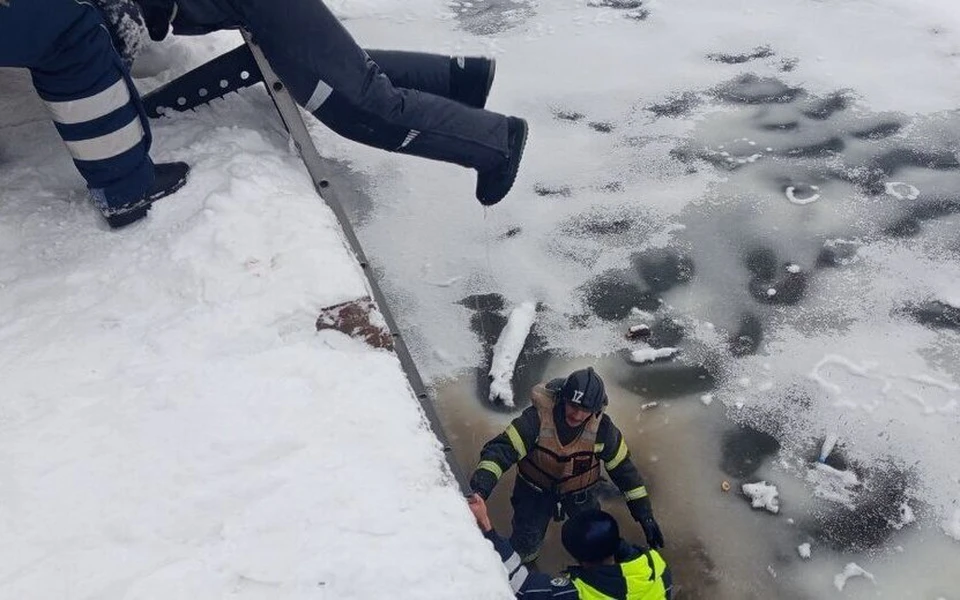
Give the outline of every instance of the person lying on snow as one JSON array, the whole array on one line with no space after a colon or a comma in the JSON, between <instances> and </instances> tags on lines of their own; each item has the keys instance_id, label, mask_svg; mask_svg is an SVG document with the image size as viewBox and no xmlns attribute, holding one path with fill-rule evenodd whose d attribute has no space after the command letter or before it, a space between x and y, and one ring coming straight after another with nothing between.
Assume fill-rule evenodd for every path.
<instances>
[{"instance_id":1,"label":"person lying on snow","mask_svg":"<svg viewBox=\"0 0 960 600\"><path fill-rule=\"evenodd\" d=\"M177 35L197 35L224 29L243 29L250 33L272 67L297 102L335 132L347 138L379 149L448 162L477 170L476 197L484 205L494 205L506 196L515 180L524 149L528 127L525 120L483 110L495 73L495 61L479 57L453 57L411 52L363 50L321 0L138 0L151 38L158 41L165 37L170 29Z\"/></svg>"},{"instance_id":2,"label":"person lying on snow","mask_svg":"<svg viewBox=\"0 0 960 600\"><path fill-rule=\"evenodd\" d=\"M493 544L503 563L516 598L524 600L670 600L672 588L672 575L664 559L656 550L632 545L621 539L617 522L612 515L597 509L582 512L568 519L562 527L561 540L565 549L579 564L567 568L560 576L528 571L508 541L496 532L489 518L484 500L476 494L468 498L468 504L482 533Z\"/></svg>"}]
</instances>

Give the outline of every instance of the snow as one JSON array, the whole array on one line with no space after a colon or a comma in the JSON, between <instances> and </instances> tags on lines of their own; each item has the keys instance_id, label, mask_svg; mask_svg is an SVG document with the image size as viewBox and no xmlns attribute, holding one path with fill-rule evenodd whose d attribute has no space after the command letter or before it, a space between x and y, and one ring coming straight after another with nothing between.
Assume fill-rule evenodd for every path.
<instances>
[{"instance_id":1,"label":"snow","mask_svg":"<svg viewBox=\"0 0 960 600\"><path fill-rule=\"evenodd\" d=\"M911 184L903 182L887 182L885 185L885 192L901 200L916 200L920 194L920 190L915 186Z\"/></svg>"},{"instance_id":2,"label":"snow","mask_svg":"<svg viewBox=\"0 0 960 600\"><path fill-rule=\"evenodd\" d=\"M856 474L850 471L842 471L822 463L816 463L807 473L807 480L814 485L814 496L846 506L855 511L854 499L860 485L860 482Z\"/></svg>"},{"instance_id":3,"label":"snow","mask_svg":"<svg viewBox=\"0 0 960 600\"><path fill-rule=\"evenodd\" d=\"M798 195L795 186L788 186L785 191L786 196L791 203L801 206L815 202L821 198L818 186L809 186L813 193L805 196Z\"/></svg>"},{"instance_id":4,"label":"snow","mask_svg":"<svg viewBox=\"0 0 960 600\"><path fill-rule=\"evenodd\" d=\"M5 391L0 402L0 585L2 598L136 597L141 598L370 598L383 595L385 585L410 598L512 598L495 553L479 534L396 357L334 332L313 330L319 308L367 294L360 270L344 243L332 212L318 199L297 156L290 151L269 99L261 90L155 124L154 159L184 159L194 168L187 187L157 205L146 221L111 233L86 199L82 184L49 123L32 108L5 116L0 131L0 376ZM194 63L204 60L209 46L187 40L176 42L177 51ZM25 89L21 73L0 69L2 94Z\"/></svg>"},{"instance_id":5,"label":"snow","mask_svg":"<svg viewBox=\"0 0 960 600\"><path fill-rule=\"evenodd\" d=\"M490 382L489 398L491 402L501 401L505 406L514 407L514 398L512 381L515 365L536 318L536 302L525 302L512 310L505 326L494 347L489 374Z\"/></svg>"},{"instance_id":6,"label":"snow","mask_svg":"<svg viewBox=\"0 0 960 600\"><path fill-rule=\"evenodd\" d=\"M741 488L743 492L751 501L752 508L762 508L770 512L775 514L779 512L779 507L778 490L775 485L769 484L765 481L743 484Z\"/></svg>"},{"instance_id":7,"label":"snow","mask_svg":"<svg viewBox=\"0 0 960 600\"><path fill-rule=\"evenodd\" d=\"M872 582L875 582L874 575L866 571L855 563L851 562L846 565L842 573L835 575L834 580L834 585L838 591L843 591L849 578L864 578L868 579Z\"/></svg>"},{"instance_id":8,"label":"snow","mask_svg":"<svg viewBox=\"0 0 960 600\"><path fill-rule=\"evenodd\" d=\"M907 525L916 522L916 515L912 507L907 503L905 502L901 504L899 511L899 519L890 524L896 529L901 529Z\"/></svg>"}]
</instances>

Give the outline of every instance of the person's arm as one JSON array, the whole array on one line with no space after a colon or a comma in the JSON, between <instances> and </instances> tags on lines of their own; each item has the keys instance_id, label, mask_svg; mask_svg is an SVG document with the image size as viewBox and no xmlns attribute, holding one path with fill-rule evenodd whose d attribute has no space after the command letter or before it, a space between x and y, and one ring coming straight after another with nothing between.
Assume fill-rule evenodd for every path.
<instances>
[{"instance_id":1,"label":"person's arm","mask_svg":"<svg viewBox=\"0 0 960 600\"><path fill-rule=\"evenodd\" d=\"M647 538L648 545L652 548L659 548L664 545L663 536L653 514L652 507L643 478L633 462L624 438L621 432L607 415L603 415L598 434L602 444L599 455L610 478L623 494L632 517L641 525Z\"/></svg>"},{"instance_id":2,"label":"person's arm","mask_svg":"<svg viewBox=\"0 0 960 600\"><path fill-rule=\"evenodd\" d=\"M484 537L492 543L504 566L512 590L518 600L575 600L579 597L577 590L567 578L552 577L544 573L531 573L521 562L520 558L507 539L499 535L494 529L487 513L486 503L478 494L468 497L468 504Z\"/></svg>"},{"instance_id":3,"label":"person's arm","mask_svg":"<svg viewBox=\"0 0 960 600\"><path fill-rule=\"evenodd\" d=\"M485 499L489 497L502 475L518 461L523 458L536 441L540 426L538 413L532 405L522 412L503 432L486 443L480 452L480 459L470 479L470 488Z\"/></svg>"}]
</instances>

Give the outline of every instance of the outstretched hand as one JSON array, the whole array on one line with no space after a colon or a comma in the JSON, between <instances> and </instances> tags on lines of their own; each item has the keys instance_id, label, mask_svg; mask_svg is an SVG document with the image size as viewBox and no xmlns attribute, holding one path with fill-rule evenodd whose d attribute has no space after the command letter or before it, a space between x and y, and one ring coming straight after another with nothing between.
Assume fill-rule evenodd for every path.
<instances>
[{"instance_id":1,"label":"outstretched hand","mask_svg":"<svg viewBox=\"0 0 960 600\"><path fill-rule=\"evenodd\" d=\"M663 548L665 544L662 533L658 524L651 514L641 519L639 523L644 532L647 542L648 547L655 549Z\"/></svg>"},{"instance_id":2,"label":"outstretched hand","mask_svg":"<svg viewBox=\"0 0 960 600\"><path fill-rule=\"evenodd\" d=\"M468 506L475 517L478 527L485 533L491 531L493 527L488 514L486 504L483 498L478 494L475 493L467 497Z\"/></svg>"}]
</instances>

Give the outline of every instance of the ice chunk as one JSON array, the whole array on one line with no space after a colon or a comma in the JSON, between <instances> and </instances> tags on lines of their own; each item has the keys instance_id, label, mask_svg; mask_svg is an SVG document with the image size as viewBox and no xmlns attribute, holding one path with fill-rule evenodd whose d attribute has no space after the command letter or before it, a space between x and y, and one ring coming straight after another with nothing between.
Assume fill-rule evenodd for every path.
<instances>
[{"instance_id":1,"label":"ice chunk","mask_svg":"<svg viewBox=\"0 0 960 600\"><path fill-rule=\"evenodd\" d=\"M742 492L750 498L752 507L757 508L763 508L774 514L779 513L779 508L778 491L777 487L764 481L755 483L742 485Z\"/></svg>"},{"instance_id":2,"label":"ice chunk","mask_svg":"<svg viewBox=\"0 0 960 600\"><path fill-rule=\"evenodd\" d=\"M951 517L943 522L942 526L946 534L955 540L960 541L960 509L956 509Z\"/></svg>"},{"instance_id":3,"label":"ice chunk","mask_svg":"<svg viewBox=\"0 0 960 600\"><path fill-rule=\"evenodd\" d=\"M511 382L516 362L527 338L535 320L536 307L534 302L525 302L511 311L508 321L494 347L489 376L491 380L489 398L491 402L501 401L505 406L514 407L513 391Z\"/></svg>"},{"instance_id":4,"label":"ice chunk","mask_svg":"<svg viewBox=\"0 0 960 600\"><path fill-rule=\"evenodd\" d=\"M809 559L811 556L811 547L810 543L803 543L798 546L797 549L799 556L804 559Z\"/></svg>"},{"instance_id":5,"label":"ice chunk","mask_svg":"<svg viewBox=\"0 0 960 600\"><path fill-rule=\"evenodd\" d=\"M901 200L916 200L919 196L919 189L912 185L902 182L887 182L885 185L885 192Z\"/></svg>"},{"instance_id":6,"label":"ice chunk","mask_svg":"<svg viewBox=\"0 0 960 600\"><path fill-rule=\"evenodd\" d=\"M819 456L819 462L823 463L832 451L835 445L838 440L838 436L835 434L828 434L823 442Z\"/></svg>"},{"instance_id":7,"label":"ice chunk","mask_svg":"<svg viewBox=\"0 0 960 600\"><path fill-rule=\"evenodd\" d=\"M648 346L631 351L630 357L630 361L634 363L641 364L653 362L659 359L667 358L671 358L679 353L679 349L670 347L664 348L652 348Z\"/></svg>"},{"instance_id":8,"label":"ice chunk","mask_svg":"<svg viewBox=\"0 0 960 600\"><path fill-rule=\"evenodd\" d=\"M875 582L874 575L866 571L855 563L851 562L846 565L842 573L835 575L834 580L834 585L839 591L843 590L848 579L852 577L863 577L871 581Z\"/></svg>"}]
</instances>

